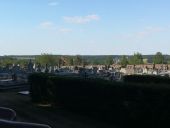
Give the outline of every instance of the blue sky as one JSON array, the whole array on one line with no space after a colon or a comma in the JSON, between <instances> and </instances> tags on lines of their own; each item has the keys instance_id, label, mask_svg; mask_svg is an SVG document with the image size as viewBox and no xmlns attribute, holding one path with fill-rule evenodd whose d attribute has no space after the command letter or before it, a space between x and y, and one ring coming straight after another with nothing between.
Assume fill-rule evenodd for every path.
<instances>
[{"instance_id":1,"label":"blue sky","mask_svg":"<svg viewBox=\"0 0 170 128\"><path fill-rule=\"evenodd\" d=\"M0 55L32 55L44 53L57 54L69 54L74 55L78 54L83 55L98 55L105 54L103 55L114 54L132 54L135 52L139 52L143 54L154 54L159 51L165 54L170 54L170 18L169 14L170 10L170 0L0 0Z\"/></svg>"}]
</instances>

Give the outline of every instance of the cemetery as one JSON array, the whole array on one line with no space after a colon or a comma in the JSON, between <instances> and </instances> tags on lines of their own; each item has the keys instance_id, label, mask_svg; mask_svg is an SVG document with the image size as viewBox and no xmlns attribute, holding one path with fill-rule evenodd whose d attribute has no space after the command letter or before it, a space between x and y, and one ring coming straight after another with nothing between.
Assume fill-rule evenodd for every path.
<instances>
[{"instance_id":1,"label":"cemetery","mask_svg":"<svg viewBox=\"0 0 170 128\"><path fill-rule=\"evenodd\" d=\"M125 125L133 127L133 122L135 121L139 123L148 114L148 121L155 113L155 120L159 120L159 118L163 118L167 122L167 117L163 115L159 116L159 111L165 107L165 112L170 110L164 105L167 103L169 95L168 91L170 89L168 85L170 82L169 73L169 65L127 65L127 67L121 67L121 65L115 64L108 66L104 65L70 66L52 66L45 63L45 66L33 63L30 59L26 67L23 67L18 64L14 64L10 66L0 68L0 90L2 93L0 98L0 102L4 107L10 117L2 116L2 122L0 119L0 124L5 128L5 126L23 127L48 128L52 125L52 128L56 126L55 120L56 116L52 114L58 106L60 111L66 110L82 116L88 116L89 119L93 118L95 119L104 121L104 124L112 122L117 125L123 127ZM22 114L26 114L30 116L36 111L30 112L35 109L50 114L54 118L47 119L43 113L39 112L38 115L43 115L40 121L33 123L34 120L16 120L18 111L22 118ZM157 102L155 103L148 103L147 99L155 95L160 96L153 99ZM150 112L151 107L145 106L145 102L154 109L154 113L145 113L145 108ZM29 110L29 106L32 108L29 113L20 107L23 105L25 105L25 109ZM18 103L15 97L21 99L22 102ZM8 98L10 105L4 103ZM17 111L12 110L7 108L15 108ZM154 121L151 121L149 125L153 125ZM16 102L21 106L15 106ZM144 112L142 116L140 112ZM123 126L120 123L124 122ZM131 98L130 95L134 95ZM136 113L133 113L135 109ZM8 120L12 118L14 120ZM46 125L40 125L42 124L48 124ZM143 123L148 123L147 121ZM29 122L31 123L24 123Z\"/></svg>"}]
</instances>

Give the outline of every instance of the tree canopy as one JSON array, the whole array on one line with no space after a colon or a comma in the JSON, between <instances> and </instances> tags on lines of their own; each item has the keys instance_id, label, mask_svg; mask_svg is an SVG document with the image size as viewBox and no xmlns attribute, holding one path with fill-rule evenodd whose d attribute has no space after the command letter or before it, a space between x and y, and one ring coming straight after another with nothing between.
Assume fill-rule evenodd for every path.
<instances>
[{"instance_id":1,"label":"tree canopy","mask_svg":"<svg viewBox=\"0 0 170 128\"><path fill-rule=\"evenodd\" d=\"M153 58L153 63L156 64L163 64L164 62L164 57L162 53L161 52L157 52Z\"/></svg>"},{"instance_id":2,"label":"tree canopy","mask_svg":"<svg viewBox=\"0 0 170 128\"><path fill-rule=\"evenodd\" d=\"M108 56L106 59L106 60L105 64L108 65L112 65L113 63L113 57L112 56Z\"/></svg>"},{"instance_id":3,"label":"tree canopy","mask_svg":"<svg viewBox=\"0 0 170 128\"><path fill-rule=\"evenodd\" d=\"M41 55L36 57L35 59L37 63L39 63L44 66L47 64L50 65L56 65L57 63L57 59L54 55L48 54L41 54Z\"/></svg>"},{"instance_id":4,"label":"tree canopy","mask_svg":"<svg viewBox=\"0 0 170 128\"><path fill-rule=\"evenodd\" d=\"M123 55L120 60L120 63L122 67L126 67L128 63L128 61L127 56Z\"/></svg>"},{"instance_id":5,"label":"tree canopy","mask_svg":"<svg viewBox=\"0 0 170 128\"><path fill-rule=\"evenodd\" d=\"M130 58L129 63L131 64L135 64L133 65L138 64L143 64L143 59L142 54L137 52L138 53L134 53L134 55Z\"/></svg>"}]
</instances>

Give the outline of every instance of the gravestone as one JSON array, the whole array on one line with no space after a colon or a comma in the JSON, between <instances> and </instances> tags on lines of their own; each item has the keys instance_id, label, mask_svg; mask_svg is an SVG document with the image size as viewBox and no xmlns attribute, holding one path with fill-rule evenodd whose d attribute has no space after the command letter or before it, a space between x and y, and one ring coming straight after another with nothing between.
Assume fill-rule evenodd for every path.
<instances>
[{"instance_id":1,"label":"gravestone","mask_svg":"<svg viewBox=\"0 0 170 128\"><path fill-rule=\"evenodd\" d=\"M41 65L39 64L38 63L36 71L39 72L41 72Z\"/></svg>"},{"instance_id":2,"label":"gravestone","mask_svg":"<svg viewBox=\"0 0 170 128\"><path fill-rule=\"evenodd\" d=\"M45 69L45 73L49 73L48 65L46 63Z\"/></svg>"},{"instance_id":3,"label":"gravestone","mask_svg":"<svg viewBox=\"0 0 170 128\"><path fill-rule=\"evenodd\" d=\"M34 66L31 59L30 60L27 67L29 73L32 73L34 71L33 66Z\"/></svg>"}]
</instances>

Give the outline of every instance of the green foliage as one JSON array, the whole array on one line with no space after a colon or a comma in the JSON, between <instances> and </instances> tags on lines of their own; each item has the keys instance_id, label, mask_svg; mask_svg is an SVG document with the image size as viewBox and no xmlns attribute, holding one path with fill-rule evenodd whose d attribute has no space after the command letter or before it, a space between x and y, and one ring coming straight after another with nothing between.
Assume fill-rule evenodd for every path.
<instances>
[{"instance_id":1,"label":"green foliage","mask_svg":"<svg viewBox=\"0 0 170 128\"><path fill-rule=\"evenodd\" d=\"M143 80L142 76L130 76L130 78L135 80L134 83L123 83L111 82L99 79L85 79L77 77L52 76L48 74L32 74L29 78L29 80L31 87L30 91L32 100L37 103L42 102L50 102L61 106L78 113L83 114L94 117L117 124L122 125L122 127L144 127L148 126L157 127L157 126L165 123L169 123L170 103L170 89L169 84L165 87L162 80L167 80L168 82L170 78L157 77L151 76L144 76L145 82L140 82L141 84L136 83ZM152 77L156 83L159 81L159 84L150 84L145 80L149 77L152 82Z\"/></svg>"},{"instance_id":2,"label":"green foliage","mask_svg":"<svg viewBox=\"0 0 170 128\"><path fill-rule=\"evenodd\" d=\"M134 83L141 83L150 84L148 83L155 84L170 84L170 78L168 77L163 76L149 75L126 75L128 76L124 76L123 80L125 81L123 82Z\"/></svg>"},{"instance_id":3,"label":"green foliage","mask_svg":"<svg viewBox=\"0 0 170 128\"><path fill-rule=\"evenodd\" d=\"M29 61L27 60L23 60L25 59L21 60L23 59L19 60L15 60L17 61L15 63L20 65L22 67L26 67L28 65Z\"/></svg>"},{"instance_id":4,"label":"green foliage","mask_svg":"<svg viewBox=\"0 0 170 128\"><path fill-rule=\"evenodd\" d=\"M113 57L112 56L108 56L106 59L105 64L107 65L111 65L115 62L113 62Z\"/></svg>"},{"instance_id":5,"label":"green foliage","mask_svg":"<svg viewBox=\"0 0 170 128\"><path fill-rule=\"evenodd\" d=\"M48 81L48 77L50 76L49 74L39 73L33 73L35 74L31 74L28 78L28 80L31 86L30 87L30 94L32 102L39 103L46 103L50 102L52 98L51 93L52 89L51 91L50 87L47 82Z\"/></svg>"},{"instance_id":6,"label":"green foliage","mask_svg":"<svg viewBox=\"0 0 170 128\"><path fill-rule=\"evenodd\" d=\"M134 65L137 64L143 64L143 59L142 54L141 54L137 52L138 53L134 53L134 55L130 58L129 63Z\"/></svg>"},{"instance_id":7,"label":"green foliage","mask_svg":"<svg viewBox=\"0 0 170 128\"><path fill-rule=\"evenodd\" d=\"M35 60L36 62L41 64L41 65L45 66L46 64L50 65L54 66L52 65L57 65L58 61L58 60L54 55L48 54L43 54L41 55L36 57Z\"/></svg>"},{"instance_id":8,"label":"green foliage","mask_svg":"<svg viewBox=\"0 0 170 128\"><path fill-rule=\"evenodd\" d=\"M83 61L82 56L78 55L76 55L74 60L74 64L77 65L82 65L83 63Z\"/></svg>"},{"instance_id":9,"label":"green foliage","mask_svg":"<svg viewBox=\"0 0 170 128\"><path fill-rule=\"evenodd\" d=\"M14 64L16 61L17 60L10 57L6 56L2 58L0 64L2 65L0 66L5 66Z\"/></svg>"},{"instance_id":10,"label":"green foliage","mask_svg":"<svg viewBox=\"0 0 170 128\"><path fill-rule=\"evenodd\" d=\"M74 64L74 59L71 57L69 57L68 60L68 64L71 66L75 65Z\"/></svg>"},{"instance_id":11,"label":"green foliage","mask_svg":"<svg viewBox=\"0 0 170 128\"><path fill-rule=\"evenodd\" d=\"M161 52L157 52L154 57L153 59L153 63L156 64L163 64L164 62L164 57Z\"/></svg>"},{"instance_id":12,"label":"green foliage","mask_svg":"<svg viewBox=\"0 0 170 128\"><path fill-rule=\"evenodd\" d=\"M126 67L128 63L128 59L127 58L125 55L123 55L120 60L120 63L122 67Z\"/></svg>"}]
</instances>

